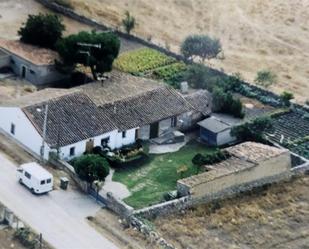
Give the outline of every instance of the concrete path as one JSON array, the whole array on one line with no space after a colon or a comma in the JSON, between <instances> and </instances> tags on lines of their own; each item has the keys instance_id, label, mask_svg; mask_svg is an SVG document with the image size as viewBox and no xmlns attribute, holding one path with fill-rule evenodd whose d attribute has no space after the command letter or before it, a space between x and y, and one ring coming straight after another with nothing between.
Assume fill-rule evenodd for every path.
<instances>
[{"instance_id":1,"label":"concrete path","mask_svg":"<svg viewBox=\"0 0 309 249\"><path fill-rule=\"evenodd\" d=\"M70 190L66 191L60 190L53 191L46 195L38 196L31 194L29 190L17 182L16 173L16 165L9 160L6 156L0 153L0 201L16 214L22 220L39 233L43 233L43 238L56 249L117 249L115 245L92 228L87 222L85 218L90 215L94 216L100 207L91 198L76 191Z\"/></svg>"},{"instance_id":2,"label":"concrete path","mask_svg":"<svg viewBox=\"0 0 309 249\"><path fill-rule=\"evenodd\" d=\"M111 169L109 175L106 177L105 182L100 192L104 197L108 192L112 192L114 196L115 196L121 199L121 200L131 195L130 191L128 190L127 186L121 183L112 181L112 178L115 171L114 169Z\"/></svg>"}]
</instances>

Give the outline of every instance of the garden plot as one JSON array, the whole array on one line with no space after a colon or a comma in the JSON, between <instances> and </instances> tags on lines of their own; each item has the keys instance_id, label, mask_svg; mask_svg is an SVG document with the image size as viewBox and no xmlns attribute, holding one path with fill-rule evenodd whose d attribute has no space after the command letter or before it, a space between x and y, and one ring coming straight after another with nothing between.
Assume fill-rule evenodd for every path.
<instances>
[{"instance_id":1,"label":"garden plot","mask_svg":"<svg viewBox=\"0 0 309 249\"><path fill-rule=\"evenodd\" d=\"M305 157L309 159L309 121L305 114L300 113L293 111L286 113L273 117L273 128L267 132L268 139L272 141L280 144Z\"/></svg>"}]
</instances>

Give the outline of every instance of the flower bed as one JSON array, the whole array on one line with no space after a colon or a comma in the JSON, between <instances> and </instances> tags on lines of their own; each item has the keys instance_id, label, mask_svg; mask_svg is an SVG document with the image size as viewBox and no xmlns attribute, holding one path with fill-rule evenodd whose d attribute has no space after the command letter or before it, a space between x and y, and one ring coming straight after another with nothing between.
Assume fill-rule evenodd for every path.
<instances>
[{"instance_id":1,"label":"flower bed","mask_svg":"<svg viewBox=\"0 0 309 249\"><path fill-rule=\"evenodd\" d=\"M144 73L145 72L151 70L171 64L177 60L155 50L147 48L142 48L144 49L139 49L127 52L122 54L116 59L114 63L114 67L122 71L134 74Z\"/></svg>"}]
</instances>

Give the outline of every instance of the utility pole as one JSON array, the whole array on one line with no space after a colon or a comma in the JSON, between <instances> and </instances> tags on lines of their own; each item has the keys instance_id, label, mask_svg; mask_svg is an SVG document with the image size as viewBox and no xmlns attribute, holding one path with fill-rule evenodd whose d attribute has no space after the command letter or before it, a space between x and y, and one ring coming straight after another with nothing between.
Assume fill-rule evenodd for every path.
<instances>
[{"instance_id":1,"label":"utility pole","mask_svg":"<svg viewBox=\"0 0 309 249\"><path fill-rule=\"evenodd\" d=\"M48 108L48 104L46 104L45 109L44 119L43 128L42 145L40 150L40 154L42 163L44 163L44 158L45 148L46 132L47 128L47 124Z\"/></svg>"}]
</instances>

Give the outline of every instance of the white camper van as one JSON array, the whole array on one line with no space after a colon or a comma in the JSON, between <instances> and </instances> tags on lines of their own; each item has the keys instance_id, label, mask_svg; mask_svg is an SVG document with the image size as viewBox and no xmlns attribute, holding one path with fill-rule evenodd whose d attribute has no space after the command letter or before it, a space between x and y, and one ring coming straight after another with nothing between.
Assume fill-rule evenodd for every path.
<instances>
[{"instance_id":1,"label":"white camper van","mask_svg":"<svg viewBox=\"0 0 309 249\"><path fill-rule=\"evenodd\" d=\"M52 190L53 188L53 178L52 174L51 174L41 166L35 162L31 162L31 163L22 164L17 170L18 174L18 179L20 183L26 186L30 189L32 193L36 194L40 194L48 192Z\"/></svg>"}]
</instances>

